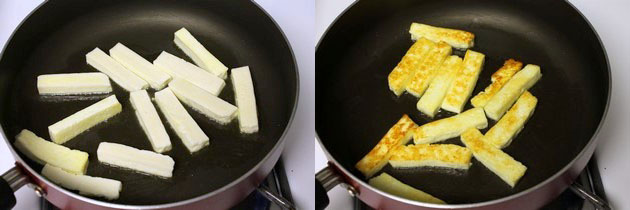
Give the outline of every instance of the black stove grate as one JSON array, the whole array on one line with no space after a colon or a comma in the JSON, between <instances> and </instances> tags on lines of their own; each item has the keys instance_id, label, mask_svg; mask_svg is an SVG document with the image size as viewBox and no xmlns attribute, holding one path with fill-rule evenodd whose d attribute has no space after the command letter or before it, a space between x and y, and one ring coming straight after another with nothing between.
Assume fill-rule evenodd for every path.
<instances>
[{"instance_id":1,"label":"black stove grate","mask_svg":"<svg viewBox=\"0 0 630 210\"><path fill-rule=\"evenodd\" d=\"M280 159L267 178L263 181L262 185L266 186L273 192L283 197L289 201L293 202L290 189L284 167ZM234 210L241 210L248 209L255 210L282 210L282 208L269 200L255 190L249 195L249 196L236 206L231 209Z\"/></svg>"}]
</instances>

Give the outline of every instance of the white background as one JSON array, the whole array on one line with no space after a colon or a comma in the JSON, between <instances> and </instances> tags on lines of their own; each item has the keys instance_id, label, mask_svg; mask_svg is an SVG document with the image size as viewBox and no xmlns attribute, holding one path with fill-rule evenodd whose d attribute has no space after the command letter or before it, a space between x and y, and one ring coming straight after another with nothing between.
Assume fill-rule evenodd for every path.
<instances>
[{"instance_id":1,"label":"white background","mask_svg":"<svg viewBox=\"0 0 630 210\"><path fill-rule=\"evenodd\" d=\"M630 37L630 26L628 9L630 9L630 1L624 0L570 0L587 18L593 25L605 45L612 71L613 84L611 105L607 119L599 135L601 142L597 149L595 154L597 158L607 197L615 209L630 209L630 199L628 199L628 191L630 187L630 126L630 69ZM317 39L318 41L326 29L339 14L354 1L350 0L316 0L316 26ZM346 192L337 188L328 194L332 197L329 209L347 209L352 203ZM323 168L326 164L326 159L317 142L316 145L315 170Z\"/></svg>"},{"instance_id":2,"label":"white background","mask_svg":"<svg viewBox=\"0 0 630 210\"><path fill-rule=\"evenodd\" d=\"M291 187L294 200L300 209L314 209L313 199L314 193L314 187L313 183L314 173L312 164L314 127L314 52L315 43L314 28L314 0L255 0L269 13L280 26L289 40L297 60L300 72L300 99L297 112L290 131L287 136L287 144L282 156ZM43 1L41 0L0 0L0 46L3 46L15 28L27 14ZM39 204L32 189L25 187L17 191L17 205L15 209L37 209ZM14 161L9 151L4 143L0 143L0 174L12 167Z\"/></svg>"}]
</instances>

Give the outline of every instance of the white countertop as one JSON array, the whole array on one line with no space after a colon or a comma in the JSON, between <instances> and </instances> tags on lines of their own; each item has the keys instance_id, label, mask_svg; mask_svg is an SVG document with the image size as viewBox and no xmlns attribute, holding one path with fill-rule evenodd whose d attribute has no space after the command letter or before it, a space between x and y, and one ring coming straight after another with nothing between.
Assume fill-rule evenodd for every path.
<instances>
[{"instance_id":1,"label":"white countertop","mask_svg":"<svg viewBox=\"0 0 630 210\"><path fill-rule=\"evenodd\" d=\"M595 28L605 46L611 66L613 82L611 103L608 116L598 137L602 139L595 153L598 162L606 194L609 201L615 209L630 209L630 200L627 195L630 188L630 182L627 177L630 173L630 166L628 159L630 152L630 142L628 138L630 134L630 129L626 126L630 125L630 72L627 68L630 68L630 43L628 36L630 32L630 26L627 22L630 16L627 11L630 7L630 1L624 0L595 1L589 0L570 0L587 18ZM317 0L316 7L316 26L317 40L319 40L327 28L340 13L354 1L350 0ZM352 205L352 201L345 191L336 188L328 194L332 197L329 209L346 209ZM315 170L319 170L326 166L326 158L316 142L315 155Z\"/></svg>"},{"instance_id":2,"label":"white countertop","mask_svg":"<svg viewBox=\"0 0 630 210\"><path fill-rule=\"evenodd\" d=\"M314 2L310 0L254 0L270 14L279 25L289 40L298 63L300 74L300 92L298 109L293 123L289 132L286 137L288 141L282 156L292 192L293 198L300 209L314 209L314 202L313 167L311 166L313 154L313 144L312 139L314 132L314 49L315 45L314 30ZM0 0L0 46L3 46L13 31L26 15L42 2L42 0L24 0L16 1ZM31 189L24 187L16 192L17 204L14 209L39 209L39 200ZM0 174L13 166L14 160L5 144L0 142Z\"/></svg>"}]
</instances>

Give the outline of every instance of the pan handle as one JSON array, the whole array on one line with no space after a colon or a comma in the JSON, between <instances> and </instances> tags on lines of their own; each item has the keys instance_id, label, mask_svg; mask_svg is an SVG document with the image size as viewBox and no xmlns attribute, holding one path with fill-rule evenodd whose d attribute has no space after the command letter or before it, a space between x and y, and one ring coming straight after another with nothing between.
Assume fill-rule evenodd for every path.
<instances>
[{"instance_id":1,"label":"pan handle","mask_svg":"<svg viewBox=\"0 0 630 210\"><path fill-rule=\"evenodd\" d=\"M329 166L327 166L318 172L315 177L315 190L316 188L315 209L318 210L323 210L328 206L329 202L329 198L327 192L336 186L341 184L345 187L352 196L357 196L359 191L356 191L354 187L343 182L343 178Z\"/></svg>"},{"instance_id":2,"label":"pan handle","mask_svg":"<svg viewBox=\"0 0 630 210\"><path fill-rule=\"evenodd\" d=\"M2 198L0 204L0 210L11 209L15 206L16 202L16 198L14 192L21 188L23 186L30 182L28 178L17 166L15 166L9 170L1 176L0 181L0 197Z\"/></svg>"},{"instance_id":3,"label":"pan handle","mask_svg":"<svg viewBox=\"0 0 630 210\"><path fill-rule=\"evenodd\" d=\"M610 210L612 209L608 202L595 194L588 191L582 186L575 182L568 188L580 197L588 201L596 207L596 209L601 210Z\"/></svg>"}]
</instances>

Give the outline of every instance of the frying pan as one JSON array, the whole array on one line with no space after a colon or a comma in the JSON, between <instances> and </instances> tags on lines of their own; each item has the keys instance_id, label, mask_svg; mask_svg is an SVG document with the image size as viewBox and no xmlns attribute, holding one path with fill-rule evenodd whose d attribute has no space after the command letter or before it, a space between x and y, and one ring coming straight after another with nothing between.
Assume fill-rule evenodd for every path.
<instances>
[{"instance_id":1,"label":"frying pan","mask_svg":"<svg viewBox=\"0 0 630 210\"><path fill-rule=\"evenodd\" d=\"M570 185L591 157L597 141L596 135L605 117L610 98L611 76L605 51L595 31L581 14L566 1L491 0L483 1L448 0L439 1L421 0L403 0L393 1L359 0L339 16L320 41L316 51L316 131L320 142L329 159L329 166L316 176L324 186L316 186L319 201L326 202L325 191L340 183L346 183L350 191L370 206L380 209L440 208L532 209L540 207L557 196ZM404 114L409 114L418 125L455 115L443 110L432 120L415 109L417 99L408 94L397 97L389 91L386 77L412 44L408 30L412 21L473 32L476 36L474 50L486 54L485 64L472 94L477 94L490 83L490 76L509 58L541 66L543 77L530 91L539 99L535 112L522 131L504 151L529 168L516 187L511 188L478 161L474 160L469 170L457 172L435 169L396 170L387 165L383 170L405 183L444 200L448 205L429 204L405 199L385 193L366 184L366 179L353 165L370 151L393 124ZM442 142L463 145L458 137ZM496 123L490 119L488 128L481 131L485 132ZM463 57L463 51L454 53ZM468 103L465 110L473 107Z\"/></svg>"},{"instance_id":2,"label":"frying pan","mask_svg":"<svg viewBox=\"0 0 630 210\"><path fill-rule=\"evenodd\" d=\"M0 61L0 117L3 136L16 158L16 167L2 177L11 180L12 190L2 186L3 207L11 207L13 203L3 200L14 198L13 191L27 181L56 206L62 208L95 209L110 208L127 209L186 208L228 208L248 195L267 175L279 157L285 141L283 137L287 130L295 110L297 101L298 74L294 58L288 42L274 21L254 1L237 1L187 1L65 0L44 2L23 22L6 45ZM14 150L12 143L16 134L22 129L28 129L49 140L47 126L88 106L105 97L69 98L40 97L36 89L36 77L40 74L97 71L85 63L85 54L96 47L107 50L120 41L150 61L154 60L163 50L191 61L173 43L173 32L184 26L216 56L229 67L250 66L255 88L260 126L260 132L250 135L241 135L236 120L227 125L218 125L194 110L186 108L210 139L209 147L191 155L171 128L166 126L174 148L165 154L171 156L176 163L172 179L160 179L100 164L96 156L96 150L100 142L115 142L151 151L150 143L138 123L128 97L129 93L113 82L114 93L123 106L121 113L67 142L65 146L90 153L87 175L120 180L124 186L119 199L109 201L91 197L85 197L59 187L38 174L42 167ZM235 103L230 79L219 97L231 103Z\"/></svg>"}]
</instances>

